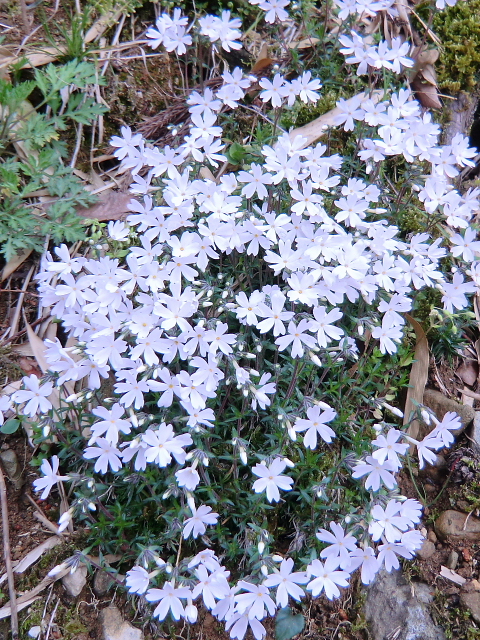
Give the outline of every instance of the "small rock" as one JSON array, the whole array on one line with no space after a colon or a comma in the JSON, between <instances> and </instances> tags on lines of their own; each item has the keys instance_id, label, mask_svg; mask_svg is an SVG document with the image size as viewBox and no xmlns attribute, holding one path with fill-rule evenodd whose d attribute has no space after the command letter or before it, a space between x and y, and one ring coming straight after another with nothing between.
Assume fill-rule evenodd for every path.
<instances>
[{"instance_id":1,"label":"small rock","mask_svg":"<svg viewBox=\"0 0 480 640\"><path fill-rule=\"evenodd\" d=\"M428 541L429 539L432 543L436 543L437 541L437 537L434 531L433 530L429 530L427 535Z\"/></svg>"},{"instance_id":2,"label":"small rock","mask_svg":"<svg viewBox=\"0 0 480 640\"><path fill-rule=\"evenodd\" d=\"M474 419L471 431L471 444L473 449L478 453L480 453L480 411L475 411Z\"/></svg>"},{"instance_id":3,"label":"small rock","mask_svg":"<svg viewBox=\"0 0 480 640\"><path fill-rule=\"evenodd\" d=\"M474 579L468 581L463 584L461 588L463 592L468 593L479 591L480 591L480 583L478 580Z\"/></svg>"},{"instance_id":4,"label":"small rock","mask_svg":"<svg viewBox=\"0 0 480 640\"><path fill-rule=\"evenodd\" d=\"M100 597L104 596L115 582L110 575L106 572L101 570L97 570L94 577L93 586L93 590L96 595Z\"/></svg>"},{"instance_id":5,"label":"small rock","mask_svg":"<svg viewBox=\"0 0 480 640\"><path fill-rule=\"evenodd\" d=\"M422 544L421 548L416 551L416 555L422 560L426 560L432 556L436 551L434 543L427 539Z\"/></svg>"},{"instance_id":6,"label":"small rock","mask_svg":"<svg viewBox=\"0 0 480 640\"><path fill-rule=\"evenodd\" d=\"M40 626L34 626L30 628L27 635L31 638L37 639L40 634L42 630Z\"/></svg>"},{"instance_id":7,"label":"small rock","mask_svg":"<svg viewBox=\"0 0 480 640\"><path fill-rule=\"evenodd\" d=\"M447 510L438 517L435 523L435 530L438 537L443 540L449 539L454 542L467 540L472 541L480 541L480 519L472 516L468 517L464 514L453 510Z\"/></svg>"},{"instance_id":8,"label":"small rock","mask_svg":"<svg viewBox=\"0 0 480 640\"><path fill-rule=\"evenodd\" d=\"M452 570L456 569L458 563L459 555L454 549L450 553L446 562L446 567Z\"/></svg>"},{"instance_id":9,"label":"small rock","mask_svg":"<svg viewBox=\"0 0 480 640\"><path fill-rule=\"evenodd\" d=\"M448 398L438 391L431 389L426 389L423 398L423 403L433 411L441 421L447 412L452 411L458 414L461 420L462 428L450 432L454 435L457 436L464 431L467 426L474 420L476 411L472 407L460 403L455 400ZM434 428L434 425L428 426L422 424L420 436L422 438Z\"/></svg>"},{"instance_id":10,"label":"small rock","mask_svg":"<svg viewBox=\"0 0 480 640\"><path fill-rule=\"evenodd\" d=\"M102 626L103 640L143 640L143 634L141 630L135 627L128 622L123 620L121 613L117 607L113 606L109 606L100 612L100 621Z\"/></svg>"},{"instance_id":11,"label":"small rock","mask_svg":"<svg viewBox=\"0 0 480 640\"><path fill-rule=\"evenodd\" d=\"M80 594L87 581L87 567L83 565L80 565L73 574L69 573L65 575L62 579L62 583L68 595L72 597L78 597Z\"/></svg>"},{"instance_id":12,"label":"small rock","mask_svg":"<svg viewBox=\"0 0 480 640\"><path fill-rule=\"evenodd\" d=\"M465 513L469 513L471 510L471 506L467 501L463 500L457 500L459 501L455 501L455 504L456 508Z\"/></svg>"},{"instance_id":13,"label":"small rock","mask_svg":"<svg viewBox=\"0 0 480 640\"><path fill-rule=\"evenodd\" d=\"M431 590L427 585L422 583L408 584L399 570L388 573L384 570L378 573L372 585L368 588L365 606L365 616L369 627L371 640L383 640L394 636L396 640L444 640L445 636L442 630L434 624L427 607L433 598Z\"/></svg>"},{"instance_id":14,"label":"small rock","mask_svg":"<svg viewBox=\"0 0 480 640\"><path fill-rule=\"evenodd\" d=\"M6 473L8 477L13 484L15 489L18 490L22 487L23 483L23 479L22 468L18 460L16 453L11 448L6 450L0 453L0 458L3 464Z\"/></svg>"},{"instance_id":15,"label":"small rock","mask_svg":"<svg viewBox=\"0 0 480 640\"><path fill-rule=\"evenodd\" d=\"M480 592L472 592L468 593L462 593L460 596L460 601L464 607L468 609L473 618L475 622L480 623Z\"/></svg>"}]
</instances>

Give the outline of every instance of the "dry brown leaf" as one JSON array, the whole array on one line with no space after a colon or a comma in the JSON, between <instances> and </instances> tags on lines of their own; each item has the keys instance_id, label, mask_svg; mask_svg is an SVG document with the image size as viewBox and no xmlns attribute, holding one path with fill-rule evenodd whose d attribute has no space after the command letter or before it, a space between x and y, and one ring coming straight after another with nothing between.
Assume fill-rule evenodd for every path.
<instances>
[{"instance_id":1,"label":"dry brown leaf","mask_svg":"<svg viewBox=\"0 0 480 640\"><path fill-rule=\"evenodd\" d=\"M254 65L251 70L251 73L257 76L258 76L268 67L274 63L273 59L268 57L264 57L264 58L259 59Z\"/></svg>"},{"instance_id":2,"label":"dry brown leaf","mask_svg":"<svg viewBox=\"0 0 480 640\"><path fill-rule=\"evenodd\" d=\"M21 68L33 68L47 64L54 61L66 52L66 48L62 46L56 47L44 47L41 52L31 52L25 51L18 55L13 55L2 57L0 60L0 68L10 67L13 64L18 63L20 59L26 59L26 61Z\"/></svg>"},{"instance_id":3,"label":"dry brown leaf","mask_svg":"<svg viewBox=\"0 0 480 640\"><path fill-rule=\"evenodd\" d=\"M426 82L422 82L417 77L411 84L411 88L413 89L416 98L420 103L420 104L426 108L437 109L441 109L443 106L439 99L437 90L435 86Z\"/></svg>"},{"instance_id":4,"label":"dry brown leaf","mask_svg":"<svg viewBox=\"0 0 480 640\"><path fill-rule=\"evenodd\" d=\"M132 201L132 196L128 193L109 190L102 193L99 197L99 201L90 207L77 209L77 214L81 217L91 219L96 219L100 221L125 219L131 212L127 206Z\"/></svg>"},{"instance_id":5,"label":"dry brown leaf","mask_svg":"<svg viewBox=\"0 0 480 640\"><path fill-rule=\"evenodd\" d=\"M421 80L433 85L433 86L437 87L437 76L434 68L432 65L428 65L420 72L419 77L421 76Z\"/></svg>"},{"instance_id":6,"label":"dry brown leaf","mask_svg":"<svg viewBox=\"0 0 480 640\"><path fill-rule=\"evenodd\" d=\"M477 400L480 400L480 394L478 393L476 393L468 389L464 388L462 389L458 389L456 390L464 395L465 395Z\"/></svg>"},{"instance_id":7,"label":"dry brown leaf","mask_svg":"<svg viewBox=\"0 0 480 640\"><path fill-rule=\"evenodd\" d=\"M32 550L14 567L14 572L21 574L33 564L47 551L53 548L59 544L63 541L60 537L56 536L52 536Z\"/></svg>"},{"instance_id":8,"label":"dry brown leaf","mask_svg":"<svg viewBox=\"0 0 480 640\"><path fill-rule=\"evenodd\" d=\"M84 40L85 43L89 43L93 41L102 35L109 27L118 22L122 14L122 10L115 9L107 12L98 19L90 28L85 35Z\"/></svg>"},{"instance_id":9,"label":"dry brown leaf","mask_svg":"<svg viewBox=\"0 0 480 640\"><path fill-rule=\"evenodd\" d=\"M215 183L216 181L215 177L212 172L208 167L204 166L200 169L200 175L203 179L211 181Z\"/></svg>"},{"instance_id":10,"label":"dry brown leaf","mask_svg":"<svg viewBox=\"0 0 480 640\"><path fill-rule=\"evenodd\" d=\"M26 323L27 334L29 341L31 347L34 355L43 373L47 372L48 366L44 353L45 351L45 346L43 341L37 336L30 325Z\"/></svg>"},{"instance_id":11,"label":"dry brown leaf","mask_svg":"<svg viewBox=\"0 0 480 640\"><path fill-rule=\"evenodd\" d=\"M29 257L32 252L31 248L30 250L22 250L17 253L4 267L1 274L0 281L3 281L8 278L11 274L15 272L18 267Z\"/></svg>"},{"instance_id":12,"label":"dry brown leaf","mask_svg":"<svg viewBox=\"0 0 480 640\"><path fill-rule=\"evenodd\" d=\"M19 355L30 357L34 356L32 349L29 343L21 343L23 344L19 344L13 345L11 346L11 350L15 353Z\"/></svg>"},{"instance_id":13,"label":"dry brown leaf","mask_svg":"<svg viewBox=\"0 0 480 640\"><path fill-rule=\"evenodd\" d=\"M428 376L429 360L429 349L426 335L420 324L412 317L406 313L405 316L415 331L416 337L416 343L414 356L415 360L412 364L404 412L404 424L410 422L411 414L415 407L414 402L419 403L423 403L423 396ZM417 437L419 430L419 421L413 420L408 429L408 435L413 438Z\"/></svg>"},{"instance_id":14,"label":"dry brown leaf","mask_svg":"<svg viewBox=\"0 0 480 640\"><path fill-rule=\"evenodd\" d=\"M288 46L290 49L294 49L301 50L311 48L322 40L318 38L314 37L310 37L297 41L289 42Z\"/></svg>"},{"instance_id":15,"label":"dry brown leaf","mask_svg":"<svg viewBox=\"0 0 480 640\"><path fill-rule=\"evenodd\" d=\"M293 130L289 134L290 141L293 141L298 134L306 139L302 146L299 149L309 146L325 134L330 127L335 126L335 117L341 113L340 108L337 107L309 123L303 126ZM372 93L371 98L375 103L380 100L384 93L382 90L377 90ZM360 97L362 100L366 98L365 92L363 92L346 101L347 103L355 98Z\"/></svg>"},{"instance_id":16,"label":"dry brown leaf","mask_svg":"<svg viewBox=\"0 0 480 640\"><path fill-rule=\"evenodd\" d=\"M471 360L466 360L460 364L455 373L466 385L472 386L476 383L479 371L479 367L478 362Z\"/></svg>"}]
</instances>

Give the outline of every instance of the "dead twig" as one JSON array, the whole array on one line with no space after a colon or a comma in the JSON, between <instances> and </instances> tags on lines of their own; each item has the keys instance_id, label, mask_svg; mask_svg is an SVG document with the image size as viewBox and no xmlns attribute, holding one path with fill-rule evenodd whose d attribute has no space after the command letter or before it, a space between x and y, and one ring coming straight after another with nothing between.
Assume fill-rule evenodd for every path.
<instances>
[{"instance_id":1,"label":"dead twig","mask_svg":"<svg viewBox=\"0 0 480 640\"><path fill-rule=\"evenodd\" d=\"M10 600L11 614L11 629L14 640L18 637L18 617L14 579L10 548L9 523L6 487L2 467L0 463L0 500L2 516L3 543L5 564L7 573Z\"/></svg>"}]
</instances>

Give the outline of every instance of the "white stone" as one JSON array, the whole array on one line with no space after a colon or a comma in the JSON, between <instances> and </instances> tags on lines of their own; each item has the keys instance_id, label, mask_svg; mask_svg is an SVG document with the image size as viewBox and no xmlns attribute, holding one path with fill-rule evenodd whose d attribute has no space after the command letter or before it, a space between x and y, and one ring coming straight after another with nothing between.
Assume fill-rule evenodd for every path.
<instances>
[{"instance_id":1,"label":"white stone","mask_svg":"<svg viewBox=\"0 0 480 640\"><path fill-rule=\"evenodd\" d=\"M87 567L83 565L79 565L73 573L69 573L65 575L62 579L62 583L68 595L72 597L78 597L80 594L87 581Z\"/></svg>"},{"instance_id":2,"label":"white stone","mask_svg":"<svg viewBox=\"0 0 480 640\"><path fill-rule=\"evenodd\" d=\"M113 606L109 606L100 612L100 619L102 626L103 640L143 640L143 634L141 630L135 627L128 622L123 620L121 613L117 607Z\"/></svg>"}]
</instances>

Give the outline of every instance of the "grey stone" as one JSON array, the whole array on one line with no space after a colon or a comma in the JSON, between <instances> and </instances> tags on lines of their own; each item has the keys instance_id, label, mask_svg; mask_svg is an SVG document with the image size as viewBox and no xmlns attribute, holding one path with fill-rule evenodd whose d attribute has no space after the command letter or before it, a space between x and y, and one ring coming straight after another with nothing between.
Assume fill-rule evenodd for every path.
<instances>
[{"instance_id":1,"label":"grey stone","mask_svg":"<svg viewBox=\"0 0 480 640\"><path fill-rule=\"evenodd\" d=\"M461 420L462 426L460 429L450 431L455 436L460 435L475 418L475 411L472 407L460 403L453 399L447 397L438 391L431 389L426 389L423 398L423 403L434 412L438 419L441 421L447 412L454 412L458 414ZM421 423L420 434L421 439L434 428L434 425L428 426Z\"/></svg>"},{"instance_id":2,"label":"grey stone","mask_svg":"<svg viewBox=\"0 0 480 640\"><path fill-rule=\"evenodd\" d=\"M447 510L438 517L435 523L435 530L438 537L442 540L448 539L452 542L469 540L467 541L480 541L480 519L473 516L467 518L467 514L452 510Z\"/></svg>"},{"instance_id":3,"label":"grey stone","mask_svg":"<svg viewBox=\"0 0 480 640\"><path fill-rule=\"evenodd\" d=\"M436 549L434 543L427 539L423 543L421 548L416 551L416 554L420 559L425 560L431 557L435 553Z\"/></svg>"},{"instance_id":4,"label":"grey stone","mask_svg":"<svg viewBox=\"0 0 480 640\"><path fill-rule=\"evenodd\" d=\"M143 632L139 629L135 627L128 622L123 620L121 613L117 607L113 606L109 606L100 612L100 620L102 627L102 640L143 640Z\"/></svg>"},{"instance_id":5,"label":"grey stone","mask_svg":"<svg viewBox=\"0 0 480 640\"><path fill-rule=\"evenodd\" d=\"M458 563L459 555L455 550L451 550L446 563L446 567L452 570L456 569Z\"/></svg>"},{"instance_id":6,"label":"grey stone","mask_svg":"<svg viewBox=\"0 0 480 640\"><path fill-rule=\"evenodd\" d=\"M468 609L472 616L475 622L480 623L480 592L471 592L467 593L462 593L460 597L460 601L464 607Z\"/></svg>"},{"instance_id":7,"label":"grey stone","mask_svg":"<svg viewBox=\"0 0 480 640\"><path fill-rule=\"evenodd\" d=\"M471 434L471 444L473 449L478 453L480 453L480 411L475 411L475 415L472 427Z\"/></svg>"},{"instance_id":8,"label":"grey stone","mask_svg":"<svg viewBox=\"0 0 480 640\"><path fill-rule=\"evenodd\" d=\"M15 489L18 490L23 486L23 479L22 468L18 460L16 453L12 449L8 449L0 452L0 456L5 472L10 480L13 484Z\"/></svg>"},{"instance_id":9,"label":"grey stone","mask_svg":"<svg viewBox=\"0 0 480 640\"><path fill-rule=\"evenodd\" d=\"M83 589L87 581L87 567L83 565L79 565L73 574L69 573L65 575L62 579L62 583L68 595L72 597L78 597Z\"/></svg>"},{"instance_id":10,"label":"grey stone","mask_svg":"<svg viewBox=\"0 0 480 640\"><path fill-rule=\"evenodd\" d=\"M429 587L422 583L408 584L400 571L387 572L383 570L377 574L374 582L367 590L367 595L365 605L365 615L369 628L372 640L385 640L393 636L397 640L445 640L445 636L441 628L435 625L428 610L428 606L434 598Z\"/></svg>"},{"instance_id":11,"label":"grey stone","mask_svg":"<svg viewBox=\"0 0 480 640\"><path fill-rule=\"evenodd\" d=\"M113 585L115 582L110 575L106 572L101 570L97 570L94 577L93 586L93 590L96 595L100 597L105 595Z\"/></svg>"}]
</instances>

